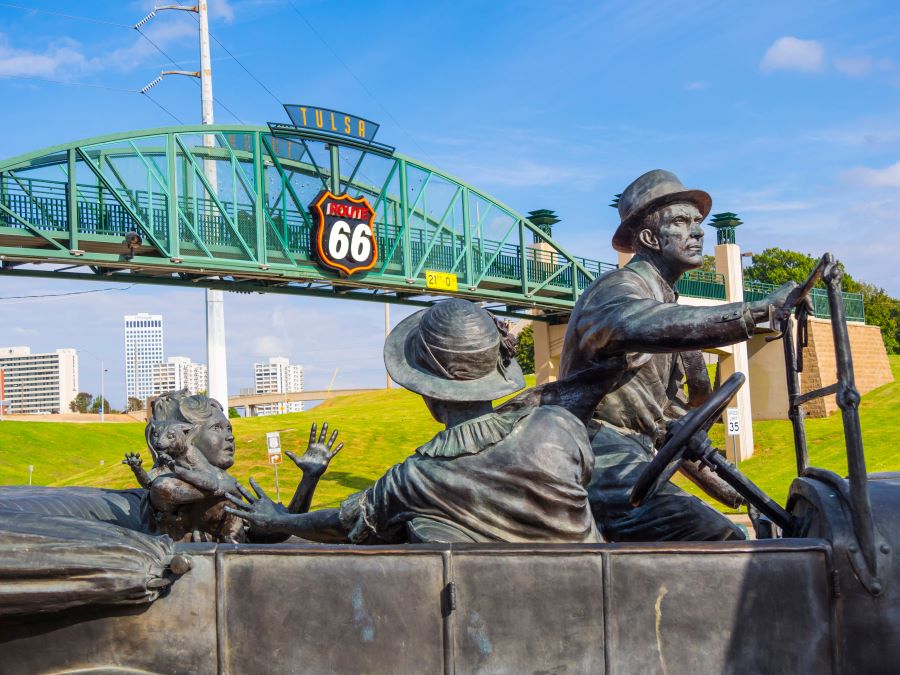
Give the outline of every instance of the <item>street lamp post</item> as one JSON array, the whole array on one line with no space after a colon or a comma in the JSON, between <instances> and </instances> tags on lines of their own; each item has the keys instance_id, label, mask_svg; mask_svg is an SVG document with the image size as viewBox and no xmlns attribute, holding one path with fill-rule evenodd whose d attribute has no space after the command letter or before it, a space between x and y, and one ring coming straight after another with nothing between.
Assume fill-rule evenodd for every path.
<instances>
[{"instance_id":1,"label":"street lamp post","mask_svg":"<svg viewBox=\"0 0 900 675\"><path fill-rule=\"evenodd\" d=\"M99 422L103 423L105 420L105 408L106 404L105 393L105 373L106 371L103 359L87 349L81 349L98 360L100 367L100 399L101 399L99 407Z\"/></svg>"}]
</instances>

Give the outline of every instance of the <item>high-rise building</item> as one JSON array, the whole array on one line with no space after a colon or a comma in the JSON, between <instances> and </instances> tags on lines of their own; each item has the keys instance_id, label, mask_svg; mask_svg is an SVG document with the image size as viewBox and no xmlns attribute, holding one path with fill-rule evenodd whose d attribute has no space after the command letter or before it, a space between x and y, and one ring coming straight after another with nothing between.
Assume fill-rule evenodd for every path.
<instances>
[{"instance_id":1,"label":"high-rise building","mask_svg":"<svg viewBox=\"0 0 900 675\"><path fill-rule=\"evenodd\" d=\"M0 348L0 367L3 371L3 397L5 401L4 412L11 414L56 413L70 412L69 405L78 393L78 357L75 349L58 349L54 352L33 354L28 346Z\"/></svg>"},{"instance_id":2,"label":"high-rise building","mask_svg":"<svg viewBox=\"0 0 900 675\"><path fill-rule=\"evenodd\" d=\"M192 395L208 391L208 370L206 365L193 363L188 357L170 357L163 363L155 364L152 369L152 379L151 383L152 395L157 395L167 392L188 389Z\"/></svg>"},{"instance_id":3,"label":"high-rise building","mask_svg":"<svg viewBox=\"0 0 900 675\"><path fill-rule=\"evenodd\" d=\"M283 357L271 357L266 364L254 363L255 389L257 394L274 393L284 393L301 392L303 387L303 365L291 365L288 359ZM255 409L258 416L298 412L302 412L304 408L303 402L279 402L279 403L260 405Z\"/></svg>"},{"instance_id":4,"label":"high-rise building","mask_svg":"<svg viewBox=\"0 0 900 675\"><path fill-rule=\"evenodd\" d=\"M153 393L152 381L153 366L164 361L163 336L163 316L142 313L124 316L125 326L125 352L126 396L144 401Z\"/></svg>"}]
</instances>

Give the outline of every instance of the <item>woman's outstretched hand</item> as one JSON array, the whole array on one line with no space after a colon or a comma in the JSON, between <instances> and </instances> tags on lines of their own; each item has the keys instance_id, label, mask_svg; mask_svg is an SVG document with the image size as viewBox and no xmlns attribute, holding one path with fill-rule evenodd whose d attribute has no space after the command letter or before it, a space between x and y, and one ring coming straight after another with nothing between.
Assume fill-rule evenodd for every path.
<instances>
[{"instance_id":1,"label":"woman's outstretched hand","mask_svg":"<svg viewBox=\"0 0 900 675\"><path fill-rule=\"evenodd\" d=\"M271 500L253 478L250 478L250 484L256 494L255 496L240 483L236 483L237 489L246 500L246 502L231 494L225 494L225 498L229 500L235 506L225 506L224 511L239 517L251 524L263 530L270 531L276 531L287 511L283 505L277 504Z\"/></svg>"},{"instance_id":2,"label":"woman's outstretched hand","mask_svg":"<svg viewBox=\"0 0 900 675\"><path fill-rule=\"evenodd\" d=\"M317 439L317 428L315 423L312 424L308 446L305 453L300 457L289 451L285 453L303 472L304 476L321 476L326 470L330 462L343 447L343 443L339 444L332 450L338 435L338 430L334 430L327 442L328 422L323 422L321 433Z\"/></svg>"}]
</instances>

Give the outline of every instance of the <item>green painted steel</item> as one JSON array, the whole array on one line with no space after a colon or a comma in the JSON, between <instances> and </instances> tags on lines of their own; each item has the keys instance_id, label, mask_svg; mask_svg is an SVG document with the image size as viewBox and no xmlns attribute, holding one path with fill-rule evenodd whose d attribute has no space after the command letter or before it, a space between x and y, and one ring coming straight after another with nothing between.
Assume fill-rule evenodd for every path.
<instances>
[{"instance_id":1,"label":"green painted steel","mask_svg":"<svg viewBox=\"0 0 900 675\"><path fill-rule=\"evenodd\" d=\"M848 321L865 322L864 298L861 293L843 292L843 299L846 317ZM758 282L745 282L744 289L744 299L748 302L763 299L779 287L776 285ZM830 309L826 290L822 288L813 288L810 294L813 306L813 316L820 318L830 318Z\"/></svg>"},{"instance_id":2,"label":"green painted steel","mask_svg":"<svg viewBox=\"0 0 900 675\"><path fill-rule=\"evenodd\" d=\"M717 273L695 270L684 274L676 284L675 288L678 293L685 296L720 300L725 301L726 297L726 289L723 275Z\"/></svg>"},{"instance_id":3,"label":"green painted steel","mask_svg":"<svg viewBox=\"0 0 900 675\"><path fill-rule=\"evenodd\" d=\"M460 296L497 303L500 312L519 313L541 308L546 314L565 313L597 274L613 266L572 256L530 220L470 185L409 157L366 151L352 144L329 143L298 132L274 132L266 127L216 125L171 127L109 135L54 147L0 162L0 258L6 272L53 276L94 275L107 280L225 287L229 290L294 292L426 305L433 300L425 287L426 270L457 273ZM309 204L322 187L367 197L376 210L376 237L382 258L375 271L345 279L318 268L311 257ZM139 233L143 244L132 252L123 245L126 233Z\"/></svg>"},{"instance_id":4,"label":"green painted steel","mask_svg":"<svg viewBox=\"0 0 900 675\"><path fill-rule=\"evenodd\" d=\"M216 125L170 127L114 134L57 146L0 162L0 270L5 274L208 287L241 292L274 292L426 305L435 300L424 284L427 270L456 273L460 296L492 303L497 314L522 315L539 308L542 318L565 316L591 280L616 265L571 255L553 240L545 224L537 224L471 185L409 157L332 141L278 127L277 133L268 127ZM311 257L309 205L321 188L367 197L377 213L375 233L380 253L380 263L368 275L343 278L319 268ZM682 295L725 300L725 286L720 275L693 271L678 283ZM144 243L131 252L123 242L128 232L138 232Z\"/></svg>"}]
</instances>

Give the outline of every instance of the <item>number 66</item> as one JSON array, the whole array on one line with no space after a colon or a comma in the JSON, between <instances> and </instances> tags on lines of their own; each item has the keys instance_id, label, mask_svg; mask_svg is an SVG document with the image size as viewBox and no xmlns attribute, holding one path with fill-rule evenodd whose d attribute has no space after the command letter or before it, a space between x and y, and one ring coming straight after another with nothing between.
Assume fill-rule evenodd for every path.
<instances>
[{"instance_id":1,"label":"number 66","mask_svg":"<svg viewBox=\"0 0 900 675\"><path fill-rule=\"evenodd\" d=\"M372 249L371 244L372 231L368 223L358 223L351 233L351 227L346 221L340 220L334 223L329 234L328 243L328 254L334 260L342 260L348 258L355 262L364 262L369 258Z\"/></svg>"}]
</instances>

